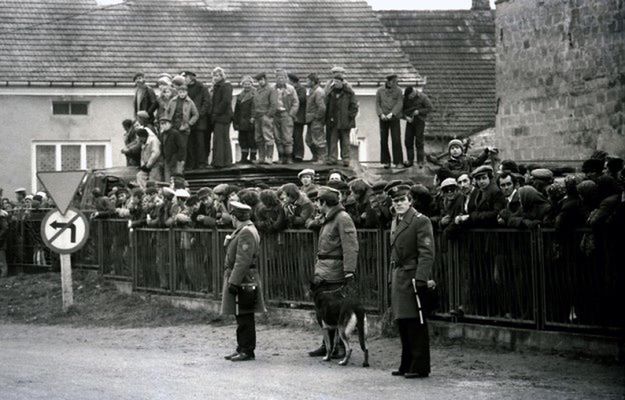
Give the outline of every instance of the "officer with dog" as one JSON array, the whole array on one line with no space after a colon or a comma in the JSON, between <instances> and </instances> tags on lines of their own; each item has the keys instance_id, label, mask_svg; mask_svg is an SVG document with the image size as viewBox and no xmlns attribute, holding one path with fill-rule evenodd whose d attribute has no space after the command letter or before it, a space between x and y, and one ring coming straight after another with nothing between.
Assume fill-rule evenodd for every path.
<instances>
[{"instance_id":1,"label":"officer with dog","mask_svg":"<svg viewBox=\"0 0 625 400\"><path fill-rule=\"evenodd\" d=\"M320 187L316 203L320 212L323 216L323 224L320 229L318 243L318 252L314 269L313 283L317 291L332 291L336 290L337 296L348 297L353 297L357 296L355 285L355 273L359 248L356 228L352 219L339 202L340 194L338 190L328 187ZM326 356L326 345L322 343L321 347L308 353L311 357ZM332 358L343 358L344 349L341 344ZM330 340L333 341L336 330L330 330Z\"/></svg>"},{"instance_id":2,"label":"officer with dog","mask_svg":"<svg viewBox=\"0 0 625 400\"><path fill-rule=\"evenodd\" d=\"M428 306L427 296L428 284L434 258L434 242L432 226L430 220L411 206L412 202L410 187L398 181L390 184L385 188L392 200L392 204L395 214L391 227L391 301L394 318L397 320L402 347L401 361L398 370L392 372L392 376L403 376L407 378L428 377L430 372L430 356L428 328L426 318Z\"/></svg>"},{"instance_id":3,"label":"officer with dog","mask_svg":"<svg viewBox=\"0 0 625 400\"><path fill-rule=\"evenodd\" d=\"M236 361L247 361L255 359L256 335L254 313L262 313L266 312L262 293L262 289L259 272L257 268L257 259L259 251L260 237L256 228L250 220L253 211L250 206L236 201L232 201L228 204L232 207L231 216L235 231L226 237L224 244L227 248L225 258L225 269L222 299L221 314L234 314L237 322L237 347L235 352L225 357L226 360Z\"/></svg>"}]
</instances>

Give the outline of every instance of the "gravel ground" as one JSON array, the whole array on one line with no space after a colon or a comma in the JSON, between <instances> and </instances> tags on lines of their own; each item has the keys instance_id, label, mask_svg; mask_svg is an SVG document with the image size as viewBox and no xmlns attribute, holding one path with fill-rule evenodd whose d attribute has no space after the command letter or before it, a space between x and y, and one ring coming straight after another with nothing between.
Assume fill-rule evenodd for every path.
<instances>
[{"instance_id":1,"label":"gravel ground","mask_svg":"<svg viewBox=\"0 0 625 400\"><path fill-rule=\"evenodd\" d=\"M222 356L230 352L234 345L234 325L181 325L168 327L116 328L29 325L5 323L0 325L0 396L3 400L26 399L356 399L413 399L417 396L442 399L625 399L625 382L623 366L605 365L586 360L573 360L560 357L492 351L457 345L444 346L436 345L432 348L433 370L429 379L410 380L390 376L390 372L396 365L399 355L399 339L371 338L370 343L372 368L361 368L362 354L357 348L349 365L345 367L308 357L305 353L319 343L319 333L298 328L258 325L257 360L252 362L234 363L223 360Z\"/></svg>"}]
</instances>

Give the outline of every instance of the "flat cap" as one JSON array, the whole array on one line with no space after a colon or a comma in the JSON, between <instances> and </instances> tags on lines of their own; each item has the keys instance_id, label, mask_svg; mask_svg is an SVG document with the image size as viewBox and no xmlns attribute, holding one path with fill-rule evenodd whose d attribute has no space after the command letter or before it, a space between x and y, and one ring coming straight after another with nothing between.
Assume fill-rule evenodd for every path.
<instances>
[{"instance_id":1,"label":"flat cap","mask_svg":"<svg viewBox=\"0 0 625 400\"><path fill-rule=\"evenodd\" d=\"M483 165L474 169L471 174L472 177L476 177L480 175L488 174L492 175L493 173L493 169L491 166L487 165Z\"/></svg>"},{"instance_id":2,"label":"flat cap","mask_svg":"<svg viewBox=\"0 0 625 400\"><path fill-rule=\"evenodd\" d=\"M176 75L176 76L172 78L172 84L176 86L179 86L186 83L185 78L181 75Z\"/></svg>"},{"instance_id":3,"label":"flat cap","mask_svg":"<svg viewBox=\"0 0 625 400\"><path fill-rule=\"evenodd\" d=\"M255 80L257 81L261 79L266 79L266 73L262 72L257 74L254 77Z\"/></svg>"},{"instance_id":4,"label":"flat cap","mask_svg":"<svg viewBox=\"0 0 625 400\"><path fill-rule=\"evenodd\" d=\"M398 76L397 74L393 73L394 74L390 74L386 76L386 80L389 81L390 81L397 78Z\"/></svg>"},{"instance_id":5,"label":"flat cap","mask_svg":"<svg viewBox=\"0 0 625 400\"><path fill-rule=\"evenodd\" d=\"M340 66L333 66L335 67L331 68L331 73L334 74L345 74L346 72L345 68L344 68Z\"/></svg>"},{"instance_id":6,"label":"flat cap","mask_svg":"<svg viewBox=\"0 0 625 400\"><path fill-rule=\"evenodd\" d=\"M340 192L338 190L328 186L323 186L319 188L318 189L318 199L321 200L333 200L336 202L338 202L340 196Z\"/></svg>"},{"instance_id":7,"label":"flat cap","mask_svg":"<svg viewBox=\"0 0 625 400\"><path fill-rule=\"evenodd\" d=\"M553 179L553 173L551 170L544 168L539 168L531 171L530 176L535 179L545 180L549 180Z\"/></svg>"},{"instance_id":8,"label":"flat cap","mask_svg":"<svg viewBox=\"0 0 625 400\"><path fill-rule=\"evenodd\" d=\"M455 179L453 178L447 178L441 183L440 188L442 189L446 187L453 186L457 186L457 183Z\"/></svg>"},{"instance_id":9,"label":"flat cap","mask_svg":"<svg viewBox=\"0 0 625 400\"><path fill-rule=\"evenodd\" d=\"M315 173L316 172L312 169L308 168L306 169L304 169L297 174L298 178L300 178L305 175L310 175L314 177Z\"/></svg>"},{"instance_id":10,"label":"flat cap","mask_svg":"<svg viewBox=\"0 0 625 400\"><path fill-rule=\"evenodd\" d=\"M197 195L198 198L201 199L205 198L211 195L214 192L208 187L203 187L198 190Z\"/></svg>"},{"instance_id":11,"label":"flat cap","mask_svg":"<svg viewBox=\"0 0 625 400\"><path fill-rule=\"evenodd\" d=\"M384 188L387 186L388 182L386 181L381 181L374 183L372 187L372 190L374 194L379 194L383 192L384 192Z\"/></svg>"},{"instance_id":12,"label":"flat cap","mask_svg":"<svg viewBox=\"0 0 625 400\"><path fill-rule=\"evenodd\" d=\"M299 77L293 73L287 73L288 78L293 82L299 82Z\"/></svg>"},{"instance_id":13,"label":"flat cap","mask_svg":"<svg viewBox=\"0 0 625 400\"><path fill-rule=\"evenodd\" d=\"M194 72L187 70L185 71L183 71L179 74L182 76L189 76L196 77L196 74Z\"/></svg>"},{"instance_id":14,"label":"flat cap","mask_svg":"<svg viewBox=\"0 0 625 400\"><path fill-rule=\"evenodd\" d=\"M15 193L26 193L26 189L22 187L15 189Z\"/></svg>"},{"instance_id":15,"label":"flat cap","mask_svg":"<svg viewBox=\"0 0 625 400\"><path fill-rule=\"evenodd\" d=\"M218 195L221 195L225 193L228 188L228 184L222 183L223 184L219 184L213 188L213 192Z\"/></svg>"}]
</instances>

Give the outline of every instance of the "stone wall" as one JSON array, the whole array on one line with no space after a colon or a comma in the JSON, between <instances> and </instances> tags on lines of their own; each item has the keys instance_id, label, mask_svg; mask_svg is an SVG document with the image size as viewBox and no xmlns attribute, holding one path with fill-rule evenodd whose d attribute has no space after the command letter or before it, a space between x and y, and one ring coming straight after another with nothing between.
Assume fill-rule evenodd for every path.
<instances>
[{"instance_id":1,"label":"stone wall","mask_svg":"<svg viewBox=\"0 0 625 400\"><path fill-rule=\"evenodd\" d=\"M625 31L624 27L625 0L499 0L496 4L497 93L498 107L496 122L496 141L502 152L502 157L526 161L549 161L562 162L585 159L596 149L625 157Z\"/></svg>"}]
</instances>

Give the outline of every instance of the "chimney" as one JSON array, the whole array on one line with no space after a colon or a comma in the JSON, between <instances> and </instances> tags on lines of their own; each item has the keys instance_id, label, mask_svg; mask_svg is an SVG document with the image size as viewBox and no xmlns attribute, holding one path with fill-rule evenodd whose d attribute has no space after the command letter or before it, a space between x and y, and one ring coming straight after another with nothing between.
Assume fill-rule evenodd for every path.
<instances>
[{"instance_id":1,"label":"chimney","mask_svg":"<svg viewBox=\"0 0 625 400\"><path fill-rule=\"evenodd\" d=\"M471 9L474 10L481 10L479 11L485 10L489 10L491 9L489 0L472 0L472 5Z\"/></svg>"}]
</instances>

